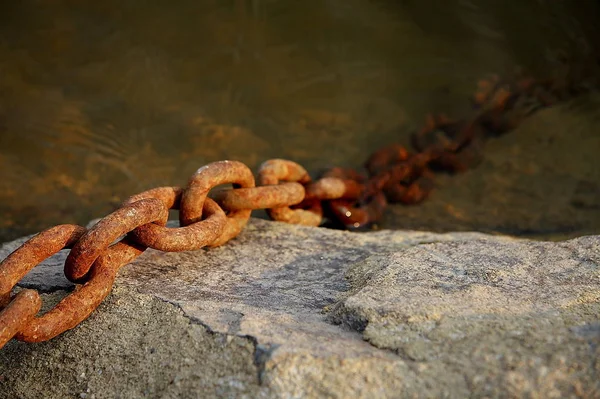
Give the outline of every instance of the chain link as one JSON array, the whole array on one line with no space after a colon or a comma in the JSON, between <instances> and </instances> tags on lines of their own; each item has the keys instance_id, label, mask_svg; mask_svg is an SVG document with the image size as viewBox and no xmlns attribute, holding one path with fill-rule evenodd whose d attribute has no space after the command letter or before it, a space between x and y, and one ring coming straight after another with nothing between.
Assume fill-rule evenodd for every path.
<instances>
[{"instance_id":1,"label":"chain link","mask_svg":"<svg viewBox=\"0 0 600 399\"><path fill-rule=\"evenodd\" d=\"M170 228L161 223L148 223L134 229L130 234L135 241L145 246L167 252L189 251L199 249L210 244L223 234L225 226L227 222L225 212L215 201L207 198L202 208L206 219L177 228ZM178 187L161 187L146 191L131 197L125 201L124 205L133 204L144 199L152 198L162 201L166 209L179 209L183 190Z\"/></svg>"},{"instance_id":2,"label":"chain link","mask_svg":"<svg viewBox=\"0 0 600 399\"><path fill-rule=\"evenodd\" d=\"M278 159L273 159L263 163L259 169L259 180L261 185L278 185L281 180L289 182L297 182L303 185L310 183L311 179L308 173L303 167L296 163L288 160ZM293 209L289 206L297 204L288 204L278 207L267 209L267 212L272 219L288 223L312 226L320 226L322 219L322 208L319 200L304 203L306 210L301 207Z\"/></svg>"},{"instance_id":3,"label":"chain link","mask_svg":"<svg viewBox=\"0 0 600 399\"><path fill-rule=\"evenodd\" d=\"M167 252L186 251L222 245L239 234L248 221L252 210L265 209L273 220L319 227L325 218L347 228L364 228L380 220L389 201L413 204L426 200L433 188L433 171L440 169L457 173L473 166L480 160L482 144L487 137L501 134L516 126L526 115L568 97L573 88L565 84L559 86L524 78L510 84L494 77L479 83L473 102L476 108L475 116L464 120L454 121L443 115L429 116L423 128L412 137L413 153L397 143L377 151L365 163L366 175L352 169L333 168L314 182L303 167L292 161L281 159L268 160L259 167L258 175L259 187L255 187L254 176L247 166L237 161L214 162L197 170L184 187L158 187L130 197L115 211L102 219L88 230L76 225L60 225L46 230L33 237L12 253L0 265L0 349L12 338L28 342L38 342L48 340L75 326L90 315L110 292L119 269L143 253L148 247ZM70 248L63 271L68 279L78 284L77 288L43 316L36 317L43 301L35 290L25 289L13 294L14 288L27 272L41 262L64 248ZM165 227L170 209L179 209L180 228ZM233 189L212 190L224 184L233 184Z\"/></svg>"},{"instance_id":4,"label":"chain link","mask_svg":"<svg viewBox=\"0 0 600 399\"><path fill-rule=\"evenodd\" d=\"M182 195L179 217L181 225L186 226L190 224L201 220L205 200L210 190L214 187L219 185L232 183L235 188L251 188L255 187L255 181L252 172L247 166L240 162L236 161L218 161L200 168L190 179L187 186ZM230 210L227 213L227 220L222 233L212 242L207 245L210 247L215 247L223 244L238 235L248 221L250 217L252 209Z\"/></svg>"}]
</instances>

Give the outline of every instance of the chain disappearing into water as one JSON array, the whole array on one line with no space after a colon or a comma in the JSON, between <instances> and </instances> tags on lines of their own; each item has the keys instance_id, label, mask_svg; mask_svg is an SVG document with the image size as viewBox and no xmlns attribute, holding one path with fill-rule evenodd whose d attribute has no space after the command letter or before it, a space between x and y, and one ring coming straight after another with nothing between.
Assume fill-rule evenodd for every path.
<instances>
[{"instance_id":1,"label":"chain disappearing into water","mask_svg":"<svg viewBox=\"0 0 600 399\"><path fill-rule=\"evenodd\" d=\"M525 78L510 84L494 78L480 82L474 99L475 113L471 118L454 121L442 115L428 117L424 128L412 137L413 153L398 144L376 151L365 163L366 174L351 169L333 168L314 182L302 166L289 160L273 159L262 164L258 173L258 187L250 169L238 161L220 161L201 167L190 179L185 187L159 187L130 197L115 211L102 219L88 230L78 225L59 225L46 230L31 238L6 258L0 265L0 349L13 338L27 342L46 341L77 325L91 314L110 292L119 269L132 261L148 248L170 252L196 250L206 246L213 247L221 245L237 236L249 220L252 210L265 209L273 220L318 227L325 219L345 228L360 228L371 225L380 219L388 202L416 204L427 198L433 187L432 179L436 170L459 172L476 165L480 158L482 144L487 137L499 135L513 128L534 111L576 94L579 89L565 81L558 85L556 81L538 82ZM14 293L15 286L30 270L50 256L65 248L70 248L64 267L65 276L77 285L75 290L49 311L38 317L42 302L37 290L24 289ZM179 209L180 228L166 227L170 209ZM232 183L232 189L210 191L215 187Z\"/></svg>"}]
</instances>

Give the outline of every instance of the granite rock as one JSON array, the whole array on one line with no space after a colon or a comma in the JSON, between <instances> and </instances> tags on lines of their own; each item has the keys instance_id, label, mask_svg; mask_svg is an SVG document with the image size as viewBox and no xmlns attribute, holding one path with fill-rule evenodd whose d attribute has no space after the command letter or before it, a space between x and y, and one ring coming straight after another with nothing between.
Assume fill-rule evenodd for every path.
<instances>
[{"instance_id":1,"label":"granite rock","mask_svg":"<svg viewBox=\"0 0 600 399\"><path fill-rule=\"evenodd\" d=\"M149 250L121 271L112 294L86 322L51 341L39 344L10 343L0 353L0 396L27 397L264 397L268 398L309 397L600 397L600 236L589 236L561 242L539 242L473 233L438 234L412 231L381 231L361 234L298 226L253 219L240 236L220 248L177 253ZM71 288L60 272L65 253L59 253L23 281L23 286L43 288L45 301L50 304ZM0 256L10 253L22 239L0 248Z\"/></svg>"}]
</instances>

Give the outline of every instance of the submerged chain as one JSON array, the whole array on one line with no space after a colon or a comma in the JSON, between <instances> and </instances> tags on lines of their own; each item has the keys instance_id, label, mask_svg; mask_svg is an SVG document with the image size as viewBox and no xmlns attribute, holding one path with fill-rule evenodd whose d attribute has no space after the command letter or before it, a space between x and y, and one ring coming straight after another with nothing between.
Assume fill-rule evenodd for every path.
<instances>
[{"instance_id":1,"label":"submerged chain","mask_svg":"<svg viewBox=\"0 0 600 399\"><path fill-rule=\"evenodd\" d=\"M265 209L273 220L318 227L326 220L345 228L359 228L371 225L380 219L388 202L418 203L426 199L432 189L434 172L440 170L459 172L475 165L480 160L482 144L487 137L499 135L517 126L523 118L535 111L574 94L572 85L538 82L524 78L512 83L502 82L496 77L480 82L474 101L476 109L472 118L456 121L441 115L428 117L425 126L412 137L413 152L399 145L392 145L376 152L365 162L366 174L351 169L333 168L314 182L303 167L289 160L273 159L262 164L258 172L258 188L250 168L237 161L214 162L197 170L184 187L158 187L130 197L115 211L102 219L89 229L74 225L59 225L46 230L31 238L0 263L0 349L12 338L27 342L38 342L48 340L77 325L91 314L109 293L120 268L131 262L148 248L169 252L188 251L221 245L237 236L249 220L252 210ZM37 291L30 289L13 292L16 285L30 270L50 256L65 248L71 248L63 269L68 280L78 284L76 289L48 312L38 317L42 302ZM180 227L166 227L170 208L179 210ZM231 189L212 190L218 185L233 184Z\"/></svg>"}]
</instances>

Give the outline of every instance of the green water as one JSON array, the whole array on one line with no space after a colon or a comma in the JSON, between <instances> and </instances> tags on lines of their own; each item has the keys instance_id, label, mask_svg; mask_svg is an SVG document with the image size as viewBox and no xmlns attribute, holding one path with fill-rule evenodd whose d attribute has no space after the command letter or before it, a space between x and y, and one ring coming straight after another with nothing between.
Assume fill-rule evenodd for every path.
<instances>
[{"instance_id":1,"label":"green water","mask_svg":"<svg viewBox=\"0 0 600 399\"><path fill-rule=\"evenodd\" d=\"M456 117L468 113L477 80L494 73L507 77L521 66L541 76L557 67L557 59L566 55L576 63L594 56L599 43L597 24L600 6L596 1L473 0L337 1L102 1L27 0L0 4L0 213L0 239L6 240L60 223L82 223L110 212L125 197L154 186L183 184L198 167L215 160L238 159L254 169L263 161L273 157L294 159L311 171L337 165L359 167L371 151L391 142L407 143L410 130L419 127L428 112L445 112ZM433 197L421 206L391 206L381 227L438 230L475 230L544 237L566 237L600 232L600 163L597 127L599 99L592 95L539 113L514 131L488 144L483 165L460 176L440 176Z\"/></svg>"}]
</instances>

